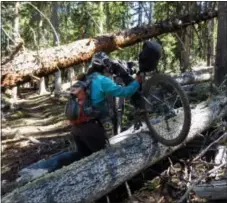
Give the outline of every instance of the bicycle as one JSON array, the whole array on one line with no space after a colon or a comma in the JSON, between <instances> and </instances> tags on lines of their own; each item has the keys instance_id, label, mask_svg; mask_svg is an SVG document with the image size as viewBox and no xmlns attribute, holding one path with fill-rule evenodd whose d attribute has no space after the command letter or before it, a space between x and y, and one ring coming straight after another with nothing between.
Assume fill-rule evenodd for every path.
<instances>
[{"instance_id":1,"label":"bicycle","mask_svg":"<svg viewBox=\"0 0 227 203\"><path fill-rule=\"evenodd\" d=\"M142 125L142 121L144 121L148 127L149 131L155 140L167 146L174 146L178 145L183 142L186 138L189 132L191 124L191 112L189 102L187 97L184 91L178 82L169 76L167 75L158 73L156 67L149 70L140 66L138 74L142 75L142 82L140 88L134 96L135 97L134 101L134 105L136 108L136 112L134 116L135 120L134 126L136 130ZM136 72L133 71L133 67L127 67L127 65L121 64L116 70L116 74L123 79L125 86L133 80L131 75ZM154 66L158 64L158 60L152 61ZM151 72L150 77L148 80L146 73ZM124 77L122 77L122 73L118 75L118 72L124 72ZM119 120L118 123L122 123ZM123 114L121 111L121 115Z\"/></svg>"}]
</instances>

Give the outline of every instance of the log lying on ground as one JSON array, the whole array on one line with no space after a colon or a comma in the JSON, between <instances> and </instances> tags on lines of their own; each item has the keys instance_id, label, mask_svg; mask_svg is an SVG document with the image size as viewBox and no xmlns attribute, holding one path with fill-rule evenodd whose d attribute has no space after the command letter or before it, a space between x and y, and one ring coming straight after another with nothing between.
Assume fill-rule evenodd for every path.
<instances>
[{"instance_id":1,"label":"log lying on ground","mask_svg":"<svg viewBox=\"0 0 227 203\"><path fill-rule=\"evenodd\" d=\"M178 81L181 85L185 85L201 83L205 82L210 81L212 80L212 76L214 71L214 68L212 67L207 67L200 70L193 71L187 72L184 73L179 76L172 77L176 79L177 83ZM71 89L70 88L70 82L68 82L63 84L62 85L62 89L63 91ZM72 83L74 84L76 81L75 79Z\"/></svg>"},{"instance_id":2,"label":"log lying on ground","mask_svg":"<svg viewBox=\"0 0 227 203\"><path fill-rule=\"evenodd\" d=\"M170 148L160 144L153 144L153 140L149 134L140 130L134 132L130 129L110 139L111 146L104 150L99 151L84 159L54 172L46 175L22 187L16 189L2 198L2 202L6 203L27 202L33 203L50 202L60 203L73 202L82 203L94 201L100 198L114 189L125 181L131 178L143 170L180 147L183 143L176 147ZM208 103L204 102L197 106L197 108L192 111L192 125L187 140L190 140L210 126L213 121L223 116L227 113L227 98L223 96L218 96Z\"/></svg>"},{"instance_id":3,"label":"log lying on ground","mask_svg":"<svg viewBox=\"0 0 227 203\"><path fill-rule=\"evenodd\" d=\"M205 82L210 81L213 79L214 69L214 67L209 66L196 66L192 68L192 71L188 71L181 74L175 74L171 75L174 79L182 85L186 85L193 84L201 83ZM148 78L150 77L149 74L151 73L147 73ZM200 70L194 70L193 68L196 68Z\"/></svg>"},{"instance_id":4,"label":"log lying on ground","mask_svg":"<svg viewBox=\"0 0 227 203\"><path fill-rule=\"evenodd\" d=\"M213 174L212 172L209 177L211 177L220 180L213 180L209 182L205 183L201 183L197 185L192 189L195 193L199 197L211 200L219 200L226 199L227 201L227 181L225 173L223 176L223 170L224 172L227 168L227 147L223 145L219 145L216 150L217 150L216 155L214 161L215 165ZM222 169L216 170L221 164L225 164L225 165Z\"/></svg>"},{"instance_id":5,"label":"log lying on ground","mask_svg":"<svg viewBox=\"0 0 227 203\"><path fill-rule=\"evenodd\" d=\"M215 180L208 183L200 184L194 187L193 190L198 197L199 195L199 197L211 200L223 200L223 199L227 200L227 180Z\"/></svg>"},{"instance_id":6,"label":"log lying on ground","mask_svg":"<svg viewBox=\"0 0 227 203\"><path fill-rule=\"evenodd\" d=\"M186 72L177 77L175 77L176 81L180 83L182 85L194 84L198 83L205 82L209 81L213 79L214 68L210 68L206 69L197 71Z\"/></svg>"},{"instance_id":7,"label":"log lying on ground","mask_svg":"<svg viewBox=\"0 0 227 203\"><path fill-rule=\"evenodd\" d=\"M199 101L204 101L208 99L213 93L218 91L215 86L211 86L210 82L206 82L204 83L194 84L190 85L186 85L182 86L183 89L187 95L191 105L191 103L199 103Z\"/></svg>"},{"instance_id":8,"label":"log lying on ground","mask_svg":"<svg viewBox=\"0 0 227 203\"><path fill-rule=\"evenodd\" d=\"M186 27L190 25L199 23L202 21L208 20L217 16L217 12L213 11L194 15L188 15L181 18L173 21L167 20L151 25L139 27L131 28L133 29L124 30L118 33L104 35L93 38L80 40L66 45L60 46L39 51L39 55L37 55L37 52L29 52L21 54L16 57L11 61L7 63L2 66L2 70L1 85L4 87L10 87L27 82L31 80L32 75L39 77L45 76L53 73L59 69L65 69L77 64L90 60L92 56L95 52L102 51L111 52L115 50L129 46L150 38L166 33L174 32L178 30Z\"/></svg>"},{"instance_id":9,"label":"log lying on ground","mask_svg":"<svg viewBox=\"0 0 227 203\"><path fill-rule=\"evenodd\" d=\"M184 73L179 76L173 76L183 87L186 91L191 98L192 96L193 101L197 99L193 98L196 97L199 93L197 95L197 92L203 92L202 97L200 94L200 98L202 98L197 100L200 101L207 99L206 95L205 98L203 95L208 93L210 85L208 83L204 83L211 80L212 79L213 69L214 71L213 67L206 67L206 68L199 70L195 71L187 72ZM70 86L70 82L65 82L67 83L62 84L62 86L60 94L62 96L68 96L69 94ZM74 79L73 84L77 81L75 80ZM203 91L205 90L206 92Z\"/></svg>"}]
</instances>

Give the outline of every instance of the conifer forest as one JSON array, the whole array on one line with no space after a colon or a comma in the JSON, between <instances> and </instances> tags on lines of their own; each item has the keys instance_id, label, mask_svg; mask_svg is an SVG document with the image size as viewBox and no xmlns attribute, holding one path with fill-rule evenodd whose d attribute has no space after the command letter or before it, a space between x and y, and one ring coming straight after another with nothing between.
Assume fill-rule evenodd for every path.
<instances>
[{"instance_id":1,"label":"conifer forest","mask_svg":"<svg viewBox=\"0 0 227 203\"><path fill-rule=\"evenodd\" d=\"M88 203L172 203L227 202L227 1L1 1L1 200L5 203ZM74 161L78 148L72 135L70 122L66 117L66 104L70 97L73 85L84 76L92 65L92 57L99 52L106 52L110 61L118 63L118 67L107 76L123 89L127 86L120 74L120 67L124 67L128 75L133 80L141 81L139 91L141 99L139 111L132 103L133 97L108 97L109 110L113 113L111 119L102 123L108 142L105 148ZM145 44L149 42L158 43L160 58L152 70L155 57L152 53L144 60ZM146 60L150 62L144 70ZM103 91L106 99L109 95Z\"/></svg>"}]
</instances>

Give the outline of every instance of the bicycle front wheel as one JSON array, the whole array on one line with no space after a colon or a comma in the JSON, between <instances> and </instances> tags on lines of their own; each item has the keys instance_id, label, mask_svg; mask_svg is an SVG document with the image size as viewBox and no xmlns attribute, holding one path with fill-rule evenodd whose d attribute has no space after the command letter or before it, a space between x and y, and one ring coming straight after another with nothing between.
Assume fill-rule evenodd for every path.
<instances>
[{"instance_id":1,"label":"bicycle front wheel","mask_svg":"<svg viewBox=\"0 0 227 203\"><path fill-rule=\"evenodd\" d=\"M145 118L148 128L152 135L160 142L165 145L170 146L174 146L179 144L184 141L187 136L188 135L191 123L191 115L190 106L186 95L181 87L174 79L169 76L162 74L154 74L150 79L146 81L143 90L143 107L146 111Z\"/></svg>"}]
</instances>

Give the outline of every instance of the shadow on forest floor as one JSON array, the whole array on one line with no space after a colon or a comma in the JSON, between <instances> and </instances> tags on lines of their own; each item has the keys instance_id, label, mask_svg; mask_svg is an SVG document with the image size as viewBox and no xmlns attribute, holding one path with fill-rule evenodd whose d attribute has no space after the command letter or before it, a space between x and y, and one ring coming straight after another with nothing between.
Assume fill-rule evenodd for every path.
<instances>
[{"instance_id":1,"label":"shadow on forest floor","mask_svg":"<svg viewBox=\"0 0 227 203\"><path fill-rule=\"evenodd\" d=\"M26 92L22 97L27 99L18 100L17 110L10 112L5 121L2 121L2 136L1 134L2 142L2 159L1 176L3 182L9 182L13 181L17 178L17 174L20 169L39 160L48 158L56 153L67 150L69 143L66 135L69 134L70 129L68 125L66 124L64 116L64 107L65 101L62 99L57 99L48 95L39 96L31 92Z\"/></svg>"}]
</instances>

